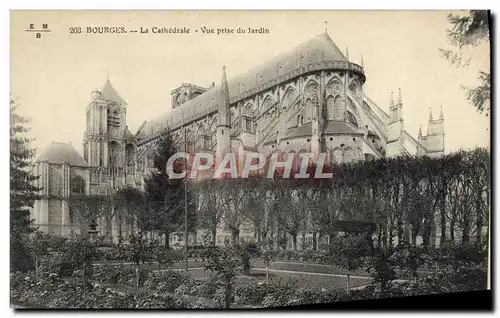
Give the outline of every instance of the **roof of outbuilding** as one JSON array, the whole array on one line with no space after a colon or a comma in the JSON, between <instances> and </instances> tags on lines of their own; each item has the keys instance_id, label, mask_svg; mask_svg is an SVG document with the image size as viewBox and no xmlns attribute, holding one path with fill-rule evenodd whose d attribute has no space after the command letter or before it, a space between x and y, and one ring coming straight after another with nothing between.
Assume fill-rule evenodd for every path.
<instances>
[{"instance_id":1,"label":"roof of outbuilding","mask_svg":"<svg viewBox=\"0 0 500 318\"><path fill-rule=\"evenodd\" d=\"M52 142L41 154L37 161L46 161L50 163L59 164L63 164L65 163L71 166L78 166L87 167L87 164L83 158L76 150L71 143Z\"/></svg>"}]
</instances>

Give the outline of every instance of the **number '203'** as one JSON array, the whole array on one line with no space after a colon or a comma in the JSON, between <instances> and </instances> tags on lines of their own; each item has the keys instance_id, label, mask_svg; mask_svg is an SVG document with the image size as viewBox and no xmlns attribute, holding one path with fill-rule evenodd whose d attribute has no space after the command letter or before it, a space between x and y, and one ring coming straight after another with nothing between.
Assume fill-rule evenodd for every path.
<instances>
[{"instance_id":1,"label":"number '203'","mask_svg":"<svg viewBox=\"0 0 500 318\"><path fill-rule=\"evenodd\" d=\"M70 34L78 34L82 33L81 28L79 27L70 27L69 30Z\"/></svg>"}]
</instances>

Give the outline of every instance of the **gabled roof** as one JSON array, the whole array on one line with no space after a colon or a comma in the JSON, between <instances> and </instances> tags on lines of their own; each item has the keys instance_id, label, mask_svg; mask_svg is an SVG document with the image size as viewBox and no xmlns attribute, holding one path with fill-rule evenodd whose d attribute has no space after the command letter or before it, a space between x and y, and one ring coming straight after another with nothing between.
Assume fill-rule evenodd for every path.
<instances>
[{"instance_id":1,"label":"gabled roof","mask_svg":"<svg viewBox=\"0 0 500 318\"><path fill-rule=\"evenodd\" d=\"M71 166L87 167L88 165L79 153L74 148L71 143L52 142L43 152L37 160L38 161L48 161L49 163L60 164L66 163Z\"/></svg>"},{"instance_id":2,"label":"gabled roof","mask_svg":"<svg viewBox=\"0 0 500 318\"><path fill-rule=\"evenodd\" d=\"M126 105L126 101L122 99L118 93L112 85L109 79L108 79L103 87L100 91L100 92L105 100L118 102L123 104Z\"/></svg>"},{"instance_id":3,"label":"gabled roof","mask_svg":"<svg viewBox=\"0 0 500 318\"><path fill-rule=\"evenodd\" d=\"M287 52L276 56L265 63L235 77L229 79L227 83L229 92L230 99L238 98L244 92L258 87L263 84L275 79L298 68L302 65L308 65L316 62L329 61L346 61L345 57L327 33L324 32L295 47ZM149 137L155 134L165 126L184 121L184 119L202 116L216 110L217 108L217 97L220 87L215 87L174 109L169 113L147 122L137 134L140 137Z\"/></svg>"}]
</instances>

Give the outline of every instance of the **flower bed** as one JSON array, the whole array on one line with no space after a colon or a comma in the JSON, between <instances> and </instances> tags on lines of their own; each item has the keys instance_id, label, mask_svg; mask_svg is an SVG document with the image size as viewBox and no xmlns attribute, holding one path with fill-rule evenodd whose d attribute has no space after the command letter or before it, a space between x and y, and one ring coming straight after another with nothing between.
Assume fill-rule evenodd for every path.
<instances>
[{"instance_id":1,"label":"flower bed","mask_svg":"<svg viewBox=\"0 0 500 318\"><path fill-rule=\"evenodd\" d=\"M84 290L83 286L61 279L57 274L53 274L46 278L36 279L32 276L19 273L11 274L11 302L15 303L27 308L97 308L101 309L108 308L120 309L131 308L142 308L146 309L155 308L187 308L191 305L185 300L172 294L161 295L147 291L142 291L136 300L134 293L126 292L121 292L108 288L104 288L97 284L93 286L88 286L87 291Z\"/></svg>"}]
</instances>

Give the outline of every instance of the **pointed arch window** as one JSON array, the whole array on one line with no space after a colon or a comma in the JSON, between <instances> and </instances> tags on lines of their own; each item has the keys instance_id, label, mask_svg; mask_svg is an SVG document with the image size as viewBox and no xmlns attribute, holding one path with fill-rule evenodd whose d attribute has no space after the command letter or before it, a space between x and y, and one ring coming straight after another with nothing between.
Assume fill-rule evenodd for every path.
<instances>
[{"instance_id":1,"label":"pointed arch window","mask_svg":"<svg viewBox=\"0 0 500 318\"><path fill-rule=\"evenodd\" d=\"M245 130L248 132L252 133L253 131L253 120L250 118L246 117L245 120Z\"/></svg>"},{"instance_id":2,"label":"pointed arch window","mask_svg":"<svg viewBox=\"0 0 500 318\"><path fill-rule=\"evenodd\" d=\"M71 179L71 193L74 194L81 194L81 195L85 194L85 182L82 177L77 175Z\"/></svg>"},{"instance_id":3,"label":"pointed arch window","mask_svg":"<svg viewBox=\"0 0 500 318\"><path fill-rule=\"evenodd\" d=\"M204 149L205 147L205 128L201 124L198 128L198 130L196 138L196 143L195 148L198 149Z\"/></svg>"},{"instance_id":4,"label":"pointed arch window","mask_svg":"<svg viewBox=\"0 0 500 318\"><path fill-rule=\"evenodd\" d=\"M343 116L342 115L342 101L340 96L336 96L334 100L334 120L341 120Z\"/></svg>"},{"instance_id":5,"label":"pointed arch window","mask_svg":"<svg viewBox=\"0 0 500 318\"><path fill-rule=\"evenodd\" d=\"M313 104L311 99L307 99L305 105L305 123L310 122L312 121L313 113Z\"/></svg>"},{"instance_id":6,"label":"pointed arch window","mask_svg":"<svg viewBox=\"0 0 500 318\"><path fill-rule=\"evenodd\" d=\"M334 97L330 95L327 99L327 116L328 120L334 120L335 118L335 101Z\"/></svg>"},{"instance_id":7,"label":"pointed arch window","mask_svg":"<svg viewBox=\"0 0 500 318\"><path fill-rule=\"evenodd\" d=\"M120 127L120 115L117 109L108 109L107 112L107 122L108 126L113 127Z\"/></svg>"},{"instance_id":8,"label":"pointed arch window","mask_svg":"<svg viewBox=\"0 0 500 318\"><path fill-rule=\"evenodd\" d=\"M133 145L132 144L128 144L126 147L126 151L127 169L127 173L130 174L134 174L135 162L135 150Z\"/></svg>"},{"instance_id":9,"label":"pointed arch window","mask_svg":"<svg viewBox=\"0 0 500 318\"><path fill-rule=\"evenodd\" d=\"M108 166L113 174L118 170L119 162L119 144L115 141L111 141L108 145L108 153L109 151L108 158Z\"/></svg>"}]
</instances>

